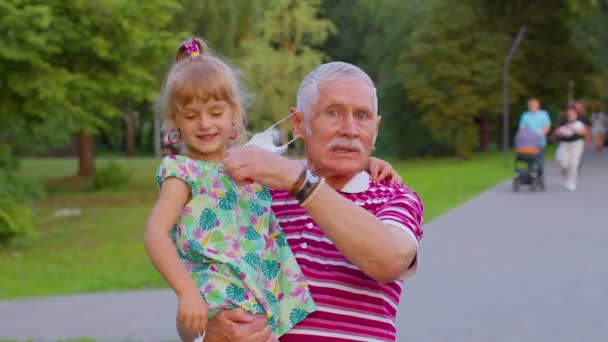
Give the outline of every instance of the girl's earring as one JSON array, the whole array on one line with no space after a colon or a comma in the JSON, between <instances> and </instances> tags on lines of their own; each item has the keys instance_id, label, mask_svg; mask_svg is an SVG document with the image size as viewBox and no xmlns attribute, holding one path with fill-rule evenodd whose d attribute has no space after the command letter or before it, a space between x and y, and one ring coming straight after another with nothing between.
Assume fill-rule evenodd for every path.
<instances>
[{"instance_id":1,"label":"girl's earring","mask_svg":"<svg viewBox=\"0 0 608 342\"><path fill-rule=\"evenodd\" d=\"M168 135L167 134L167 138L170 144L174 145L180 143L182 140L181 130L178 127L177 131L175 128L171 128L171 129ZM178 136L174 141L172 138L172 136L176 134L174 133L177 132Z\"/></svg>"},{"instance_id":2,"label":"girl's earring","mask_svg":"<svg viewBox=\"0 0 608 342\"><path fill-rule=\"evenodd\" d=\"M236 127L237 126L233 124L232 127L232 131L229 137L230 140L235 140L238 136L238 131Z\"/></svg>"}]
</instances>

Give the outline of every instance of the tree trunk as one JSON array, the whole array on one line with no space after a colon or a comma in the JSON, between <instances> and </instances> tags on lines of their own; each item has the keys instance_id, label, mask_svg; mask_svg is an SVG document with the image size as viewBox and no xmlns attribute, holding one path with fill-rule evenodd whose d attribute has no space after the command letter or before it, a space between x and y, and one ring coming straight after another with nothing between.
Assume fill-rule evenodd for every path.
<instances>
[{"instance_id":1,"label":"tree trunk","mask_svg":"<svg viewBox=\"0 0 608 342\"><path fill-rule=\"evenodd\" d=\"M135 135L135 114L130 103L129 102L125 115L125 136L126 142L125 140L126 158L134 157L136 148Z\"/></svg>"},{"instance_id":2,"label":"tree trunk","mask_svg":"<svg viewBox=\"0 0 608 342\"><path fill-rule=\"evenodd\" d=\"M485 117L481 117L483 118L480 118L480 147L482 152L487 152L489 143L489 125L488 121Z\"/></svg>"},{"instance_id":3,"label":"tree trunk","mask_svg":"<svg viewBox=\"0 0 608 342\"><path fill-rule=\"evenodd\" d=\"M87 177L92 177L94 173L94 144L92 135L82 132L77 137L78 152L79 160L79 167L78 176Z\"/></svg>"}]
</instances>

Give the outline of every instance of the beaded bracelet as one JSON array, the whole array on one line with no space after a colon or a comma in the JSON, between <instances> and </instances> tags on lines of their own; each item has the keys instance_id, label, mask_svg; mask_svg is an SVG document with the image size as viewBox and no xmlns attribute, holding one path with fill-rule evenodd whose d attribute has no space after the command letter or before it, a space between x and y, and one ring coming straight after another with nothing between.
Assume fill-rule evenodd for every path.
<instances>
[{"instance_id":1,"label":"beaded bracelet","mask_svg":"<svg viewBox=\"0 0 608 342\"><path fill-rule=\"evenodd\" d=\"M310 194L301 202L301 206L304 207L317 195L320 189L325 182L325 178L321 178L321 179L316 185Z\"/></svg>"}]
</instances>

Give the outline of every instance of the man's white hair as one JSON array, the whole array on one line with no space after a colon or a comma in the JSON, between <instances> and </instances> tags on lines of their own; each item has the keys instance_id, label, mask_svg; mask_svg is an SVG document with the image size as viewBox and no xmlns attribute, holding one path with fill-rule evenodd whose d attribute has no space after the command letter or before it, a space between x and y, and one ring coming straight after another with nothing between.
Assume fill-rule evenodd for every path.
<instances>
[{"instance_id":1,"label":"man's white hair","mask_svg":"<svg viewBox=\"0 0 608 342\"><path fill-rule=\"evenodd\" d=\"M297 101L296 108L306 116L310 114L311 109L314 103L318 101L319 93L319 85L323 82L327 82L345 80L363 80L369 83L370 89L373 95L373 99L374 105L373 110L376 115L378 108L378 103L376 91L374 84L370 77L362 70L358 67L349 63L341 62L330 62L319 66L312 71L305 77L300 86L297 93Z\"/></svg>"}]
</instances>

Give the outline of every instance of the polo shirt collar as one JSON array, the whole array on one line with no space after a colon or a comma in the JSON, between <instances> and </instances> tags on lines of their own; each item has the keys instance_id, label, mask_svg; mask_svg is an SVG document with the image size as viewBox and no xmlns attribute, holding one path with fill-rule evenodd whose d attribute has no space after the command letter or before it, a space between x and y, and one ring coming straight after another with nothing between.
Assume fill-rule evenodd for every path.
<instances>
[{"instance_id":1,"label":"polo shirt collar","mask_svg":"<svg viewBox=\"0 0 608 342\"><path fill-rule=\"evenodd\" d=\"M352 178L341 190L340 192L353 194L365 192L369 189L371 177L366 171L361 171Z\"/></svg>"}]
</instances>

